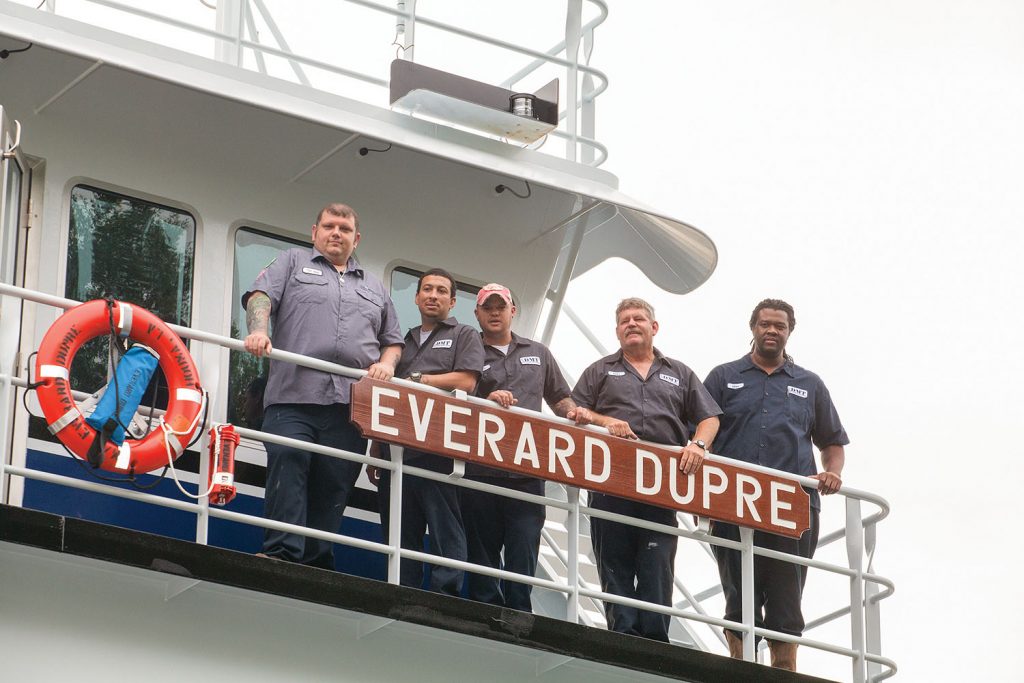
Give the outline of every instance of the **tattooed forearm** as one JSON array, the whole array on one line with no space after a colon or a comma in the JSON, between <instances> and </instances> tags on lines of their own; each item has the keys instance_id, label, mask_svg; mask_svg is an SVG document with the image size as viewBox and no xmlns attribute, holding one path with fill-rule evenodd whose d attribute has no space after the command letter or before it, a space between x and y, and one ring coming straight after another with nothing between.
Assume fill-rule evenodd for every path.
<instances>
[{"instance_id":1,"label":"tattooed forearm","mask_svg":"<svg viewBox=\"0 0 1024 683\"><path fill-rule=\"evenodd\" d=\"M250 334L259 332L267 335L271 308L271 301L268 295L262 292L255 292L249 297L246 307L246 322L248 331Z\"/></svg>"}]
</instances>

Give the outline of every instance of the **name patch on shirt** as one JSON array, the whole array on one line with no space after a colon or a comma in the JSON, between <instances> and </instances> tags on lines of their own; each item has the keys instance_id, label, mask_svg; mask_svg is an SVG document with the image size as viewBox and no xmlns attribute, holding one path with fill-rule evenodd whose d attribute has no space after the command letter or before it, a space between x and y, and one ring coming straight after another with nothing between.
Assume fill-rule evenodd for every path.
<instances>
[{"instance_id":1,"label":"name patch on shirt","mask_svg":"<svg viewBox=\"0 0 1024 683\"><path fill-rule=\"evenodd\" d=\"M744 384L744 383L740 382L742 383L727 383L727 388L732 389L739 389L743 388Z\"/></svg>"},{"instance_id":2,"label":"name patch on shirt","mask_svg":"<svg viewBox=\"0 0 1024 683\"><path fill-rule=\"evenodd\" d=\"M433 343L432 348L436 349L439 348L452 348L452 339L441 339L443 340L438 340Z\"/></svg>"},{"instance_id":3,"label":"name patch on shirt","mask_svg":"<svg viewBox=\"0 0 1024 683\"><path fill-rule=\"evenodd\" d=\"M610 376L624 376L626 373L623 371L616 371L610 370L606 373Z\"/></svg>"},{"instance_id":4,"label":"name patch on shirt","mask_svg":"<svg viewBox=\"0 0 1024 683\"><path fill-rule=\"evenodd\" d=\"M525 356L520 358L520 363L523 365L541 365L541 361L539 356Z\"/></svg>"},{"instance_id":5,"label":"name patch on shirt","mask_svg":"<svg viewBox=\"0 0 1024 683\"><path fill-rule=\"evenodd\" d=\"M487 364L483 366L481 371L484 372L485 372L492 366L489 364Z\"/></svg>"},{"instance_id":6,"label":"name patch on shirt","mask_svg":"<svg viewBox=\"0 0 1024 683\"><path fill-rule=\"evenodd\" d=\"M322 271L318 269L307 267L303 267L302 272L305 274L321 276L324 275Z\"/></svg>"},{"instance_id":7,"label":"name patch on shirt","mask_svg":"<svg viewBox=\"0 0 1024 683\"><path fill-rule=\"evenodd\" d=\"M659 373L659 378L664 381L676 386L680 386L680 380L673 376L661 373Z\"/></svg>"},{"instance_id":8,"label":"name patch on shirt","mask_svg":"<svg viewBox=\"0 0 1024 683\"><path fill-rule=\"evenodd\" d=\"M787 386L787 390L788 394L792 394L799 397L803 398L807 398L808 394L807 390L796 387L791 386Z\"/></svg>"}]
</instances>

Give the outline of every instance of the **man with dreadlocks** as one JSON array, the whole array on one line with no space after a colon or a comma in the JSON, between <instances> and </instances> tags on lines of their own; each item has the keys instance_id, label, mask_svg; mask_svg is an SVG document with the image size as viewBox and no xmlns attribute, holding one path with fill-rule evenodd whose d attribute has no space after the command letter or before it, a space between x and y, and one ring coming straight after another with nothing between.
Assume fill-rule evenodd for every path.
<instances>
[{"instance_id":1,"label":"man with dreadlocks","mask_svg":"<svg viewBox=\"0 0 1024 683\"><path fill-rule=\"evenodd\" d=\"M739 359L713 368L704 384L723 412L714 452L731 458L818 479L818 489L811 495L811 528L798 540L765 532L754 532L754 542L757 546L812 558L818 539L819 492L826 495L839 491L845 458L844 446L850 442L823 381L815 374L795 364L784 348L796 324L793 306L779 299L765 299L756 306L748 323L753 334L752 351ZM804 621L800 605L807 567L755 555L754 598L755 625L794 636L802 636ZM725 619L742 621L741 562L739 551L714 546L726 602ZM777 640L769 640L773 667L796 670L796 644ZM739 530L735 525L713 522L714 536L739 541ZM731 656L742 659L742 642L737 632L726 631ZM824 472L817 473L811 443L819 449Z\"/></svg>"}]
</instances>

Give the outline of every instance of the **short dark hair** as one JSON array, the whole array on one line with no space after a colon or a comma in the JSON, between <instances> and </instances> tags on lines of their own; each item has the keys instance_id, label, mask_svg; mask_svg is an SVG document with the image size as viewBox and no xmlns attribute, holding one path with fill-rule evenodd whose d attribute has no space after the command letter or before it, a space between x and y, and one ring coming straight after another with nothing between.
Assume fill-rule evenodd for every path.
<instances>
[{"instance_id":1,"label":"short dark hair","mask_svg":"<svg viewBox=\"0 0 1024 683\"><path fill-rule=\"evenodd\" d=\"M428 276L435 276L442 277L448 280L450 284L450 289L453 296L456 294L456 284L452 274L441 268L433 268L420 275L417 285L417 293L421 290L423 279Z\"/></svg>"},{"instance_id":2,"label":"short dark hair","mask_svg":"<svg viewBox=\"0 0 1024 683\"><path fill-rule=\"evenodd\" d=\"M354 209L346 204L338 202L331 202L326 205L318 212L315 225L320 223L325 213L346 218L351 218L356 229L358 232L359 226L359 219L357 214Z\"/></svg>"},{"instance_id":3,"label":"short dark hair","mask_svg":"<svg viewBox=\"0 0 1024 683\"><path fill-rule=\"evenodd\" d=\"M790 304L780 299L766 298L757 304L752 313L750 318L749 325L750 329L753 330L757 322L761 310L766 309L779 310L783 311L787 314L789 330L794 331L796 323L794 309Z\"/></svg>"}]
</instances>

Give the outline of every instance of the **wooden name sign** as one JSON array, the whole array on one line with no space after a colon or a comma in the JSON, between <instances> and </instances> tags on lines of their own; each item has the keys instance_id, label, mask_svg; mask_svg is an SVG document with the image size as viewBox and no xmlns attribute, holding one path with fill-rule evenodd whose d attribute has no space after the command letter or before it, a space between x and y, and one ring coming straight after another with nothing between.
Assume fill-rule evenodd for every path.
<instances>
[{"instance_id":1,"label":"wooden name sign","mask_svg":"<svg viewBox=\"0 0 1024 683\"><path fill-rule=\"evenodd\" d=\"M407 388L393 383L363 378L351 388L351 419L364 436L483 465L750 527L796 538L809 528L809 495L792 479L769 475L732 464L706 462L693 476L679 472L679 448L634 441L546 419L540 412L529 416L497 407L483 406L432 392Z\"/></svg>"}]
</instances>

